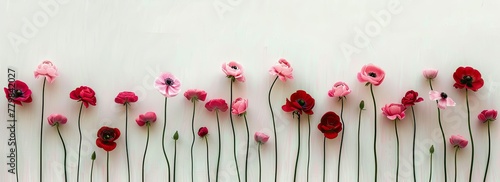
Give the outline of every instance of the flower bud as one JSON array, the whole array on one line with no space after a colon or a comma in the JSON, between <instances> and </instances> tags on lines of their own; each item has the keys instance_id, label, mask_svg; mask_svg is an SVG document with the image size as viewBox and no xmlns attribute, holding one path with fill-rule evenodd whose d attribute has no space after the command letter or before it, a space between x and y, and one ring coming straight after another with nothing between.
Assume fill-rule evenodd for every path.
<instances>
[{"instance_id":1,"label":"flower bud","mask_svg":"<svg viewBox=\"0 0 500 182\"><path fill-rule=\"evenodd\" d=\"M173 136L174 141L175 140L178 140L179 138L179 136L178 131L176 131Z\"/></svg>"},{"instance_id":2,"label":"flower bud","mask_svg":"<svg viewBox=\"0 0 500 182\"><path fill-rule=\"evenodd\" d=\"M96 155L95 151L92 153L91 160L95 160L96 159Z\"/></svg>"}]
</instances>

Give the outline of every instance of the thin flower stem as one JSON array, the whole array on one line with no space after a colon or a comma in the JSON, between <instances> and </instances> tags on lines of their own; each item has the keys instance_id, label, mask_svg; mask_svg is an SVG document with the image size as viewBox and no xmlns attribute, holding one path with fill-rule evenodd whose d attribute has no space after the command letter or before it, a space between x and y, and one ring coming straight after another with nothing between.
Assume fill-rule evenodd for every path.
<instances>
[{"instance_id":1,"label":"thin flower stem","mask_svg":"<svg viewBox=\"0 0 500 182\"><path fill-rule=\"evenodd\" d=\"M145 162L148 146L149 142L150 128L150 123L148 122L146 123L147 127L147 138L144 152L142 164L142 182L146 181L145 180Z\"/></svg>"},{"instance_id":2,"label":"thin flower stem","mask_svg":"<svg viewBox=\"0 0 500 182\"><path fill-rule=\"evenodd\" d=\"M310 128L311 130L310 123L310 115L308 115L308 151L307 166L307 177L306 181L309 181L309 174L310 158L310 132L311 134Z\"/></svg>"},{"instance_id":3,"label":"thin flower stem","mask_svg":"<svg viewBox=\"0 0 500 182\"><path fill-rule=\"evenodd\" d=\"M249 147L249 141L250 137L248 124L246 116L246 113L244 114L243 115L245 122L247 137L246 149L245 166L245 182L249 181L248 180L247 176L248 170L248 163Z\"/></svg>"},{"instance_id":4,"label":"thin flower stem","mask_svg":"<svg viewBox=\"0 0 500 182\"><path fill-rule=\"evenodd\" d=\"M278 156L278 151L277 153L278 147L277 136L275 120L273 111L271 103L271 93L272 89L278 78L278 76L277 75L273 82L270 88L268 95L268 101L271 113L273 124L274 137L275 143L274 141L275 147L275 167L274 171L275 173L274 177L274 181L277 182L277 174Z\"/></svg>"},{"instance_id":5,"label":"thin flower stem","mask_svg":"<svg viewBox=\"0 0 500 182\"><path fill-rule=\"evenodd\" d=\"M298 137L297 142L298 140L298 145L296 158L295 165L294 175L294 179L293 181L295 182L296 181L297 171L298 164L300 151L300 114L297 113L298 119L297 125Z\"/></svg>"},{"instance_id":6,"label":"thin flower stem","mask_svg":"<svg viewBox=\"0 0 500 182\"><path fill-rule=\"evenodd\" d=\"M259 142L258 147L258 154L259 168L259 182L263 181L261 179L261 145Z\"/></svg>"},{"instance_id":7,"label":"thin flower stem","mask_svg":"<svg viewBox=\"0 0 500 182\"><path fill-rule=\"evenodd\" d=\"M433 153L431 153L430 162L430 169L429 182L433 181L432 180L432 170L433 164L432 166L433 158Z\"/></svg>"},{"instance_id":8,"label":"thin flower stem","mask_svg":"<svg viewBox=\"0 0 500 182\"><path fill-rule=\"evenodd\" d=\"M77 182L79 182L80 161L81 151L82 138L81 125L80 123L81 119L81 115L83 106L83 102L82 102L80 107L78 119L78 125L79 137L79 141L78 156L77 173Z\"/></svg>"},{"instance_id":9,"label":"thin flower stem","mask_svg":"<svg viewBox=\"0 0 500 182\"><path fill-rule=\"evenodd\" d=\"M90 174L90 182L94 181L93 180L93 175L94 161L96 160L92 160Z\"/></svg>"},{"instance_id":10,"label":"thin flower stem","mask_svg":"<svg viewBox=\"0 0 500 182\"><path fill-rule=\"evenodd\" d=\"M469 133L471 140L470 139L471 143L472 151L471 158L470 171L469 178L469 182L473 181L472 180L473 169L474 159L474 142L472 133L471 129L470 118L470 111L469 104L468 93L468 89L465 90L466 94L466 101L468 121L468 127Z\"/></svg>"},{"instance_id":11,"label":"thin flower stem","mask_svg":"<svg viewBox=\"0 0 500 182\"><path fill-rule=\"evenodd\" d=\"M236 168L237 178L238 176L238 181L241 182L239 171L238 162L237 163L236 146L236 139L234 125L233 121L232 114L233 113L229 112L229 115L231 123L233 138L233 154ZM230 104L229 109L232 109L232 105L233 99L232 101L233 95L233 86L234 78L231 78L230 89Z\"/></svg>"},{"instance_id":12,"label":"thin flower stem","mask_svg":"<svg viewBox=\"0 0 500 182\"><path fill-rule=\"evenodd\" d=\"M490 122L489 120L487 121L488 125L488 149L487 162L484 176L483 181L484 182L486 182L487 175L489 167L490 158L491 148L491 144L490 129Z\"/></svg>"},{"instance_id":13,"label":"thin flower stem","mask_svg":"<svg viewBox=\"0 0 500 182\"><path fill-rule=\"evenodd\" d=\"M66 158L67 160L67 155L65 143L59 129L59 123L57 123L56 126L57 130L63 146L64 156L64 171L65 181L67 182L67 173L66 166L67 162Z\"/></svg>"},{"instance_id":14,"label":"thin flower stem","mask_svg":"<svg viewBox=\"0 0 500 182\"><path fill-rule=\"evenodd\" d=\"M164 122L162 138L162 145L163 153L167 163L168 177L168 182L170 182L170 164L166 153L165 146L165 135L167 119L167 99L168 101L167 97L165 97L164 108Z\"/></svg>"},{"instance_id":15,"label":"thin flower stem","mask_svg":"<svg viewBox=\"0 0 500 182\"><path fill-rule=\"evenodd\" d=\"M343 118L344 102L344 98L342 97L340 98L341 102L341 108L340 117L342 125L342 131L340 144L339 153L338 161L337 178L337 182L340 182L340 175L341 159L343 143L344 136L345 130L345 126Z\"/></svg>"},{"instance_id":16,"label":"thin flower stem","mask_svg":"<svg viewBox=\"0 0 500 182\"><path fill-rule=\"evenodd\" d=\"M412 156L413 170L413 174L414 182L418 181L416 179L415 164L416 166L415 161L415 153L416 137L416 127L417 129L416 122L416 118L414 110L414 108L412 105L411 107L413 119L413 147Z\"/></svg>"},{"instance_id":17,"label":"thin flower stem","mask_svg":"<svg viewBox=\"0 0 500 182\"><path fill-rule=\"evenodd\" d=\"M39 160L40 182L44 181L43 180L43 168L42 164L43 152L43 130L44 112L44 97L46 81L46 77L44 77L44 79L42 89L42 97L41 114L40 131L40 143L39 156Z\"/></svg>"},{"instance_id":18,"label":"thin flower stem","mask_svg":"<svg viewBox=\"0 0 500 182\"><path fill-rule=\"evenodd\" d=\"M377 135L377 115L376 108L377 110L376 102L373 90L373 84L370 84L370 90L373 102L374 110L374 147L373 145L374 156L375 174L375 176L374 181L377 182L377 174L378 169L377 154L377 139L376 141Z\"/></svg>"},{"instance_id":19,"label":"thin flower stem","mask_svg":"<svg viewBox=\"0 0 500 182\"><path fill-rule=\"evenodd\" d=\"M399 138L398 134L397 125L398 120L397 119L394 121L395 125L394 123L395 130L396 140L397 146L396 151L397 149L397 157L396 172L396 182L400 181L399 180Z\"/></svg>"},{"instance_id":20,"label":"thin flower stem","mask_svg":"<svg viewBox=\"0 0 500 182\"><path fill-rule=\"evenodd\" d=\"M207 158L207 172L208 182L210 182L210 172L209 157L209 146L208 139L205 135L206 146Z\"/></svg>"},{"instance_id":21,"label":"thin flower stem","mask_svg":"<svg viewBox=\"0 0 500 182\"><path fill-rule=\"evenodd\" d=\"M126 151L127 163L128 181L130 182L130 164L129 160L128 143L128 103L125 104L126 108L126 112L125 125L125 143Z\"/></svg>"},{"instance_id":22,"label":"thin flower stem","mask_svg":"<svg viewBox=\"0 0 500 182\"><path fill-rule=\"evenodd\" d=\"M456 148L455 151L455 182L457 181L457 153L459 149L459 147L458 146L454 147Z\"/></svg>"},{"instance_id":23,"label":"thin flower stem","mask_svg":"<svg viewBox=\"0 0 500 182\"><path fill-rule=\"evenodd\" d=\"M445 182L447 182L447 165L446 148L446 143L445 134L442 126L441 117L441 111L439 107L437 107L438 115L438 121L440 128L442 136L443 142L443 152L444 156L443 160L444 172ZM430 79L429 80L429 84L432 91L433 89L432 84L432 80ZM436 104L438 104L438 101L436 101Z\"/></svg>"},{"instance_id":24,"label":"thin flower stem","mask_svg":"<svg viewBox=\"0 0 500 182\"><path fill-rule=\"evenodd\" d=\"M177 140L174 140L174 157L173 161L174 159L173 164L173 182L177 181L176 180L176 166L177 150Z\"/></svg>"},{"instance_id":25,"label":"thin flower stem","mask_svg":"<svg viewBox=\"0 0 500 182\"><path fill-rule=\"evenodd\" d=\"M191 181L194 181L194 169L193 156L193 152L195 140L196 136L195 138L194 123L194 121L196 105L196 100L192 100L193 104L192 121L191 125L192 131L192 136L191 153Z\"/></svg>"},{"instance_id":26,"label":"thin flower stem","mask_svg":"<svg viewBox=\"0 0 500 182\"><path fill-rule=\"evenodd\" d=\"M325 182L326 176L326 160L325 162L326 158L326 137L324 137L323 144L323 182Z\"/></svg>"},{"instance_id":27,"label":"thin flower stem","mask_svg":"<svg viewBox=\"0 0 500 182\"><path fill-rule=\"evenodd\" d=\"M221 134L219 118L218 113L218 109L214 110L216 111L217 124L218 132L218 157L217 161L216 176L216 182L218 182L219 174L219 166L221 154Z\"/></svg>"},{"instance_id":28,"label":"thin flower stem","mask_svg":"<svg viewBox=\"0 0 500 182\"><path fill-rule=\"evenodd\" d=\"M359 182L360 178L359 180L360 172L360 133L361 117L361 113L363 109L361 109L359 110L358 123L357 140L357 160L358 158L357 163L357 182Z\"/></svg>"},{"instance_id":29,"label":"thin flower stem","mask_svg":"<svg viewBox=\"0 0 500 182\"><path fill-rule=\"evenodd\" d=\"M107 182L109 182L109 151L107 151Z\"/></svg>"}]
</instances>

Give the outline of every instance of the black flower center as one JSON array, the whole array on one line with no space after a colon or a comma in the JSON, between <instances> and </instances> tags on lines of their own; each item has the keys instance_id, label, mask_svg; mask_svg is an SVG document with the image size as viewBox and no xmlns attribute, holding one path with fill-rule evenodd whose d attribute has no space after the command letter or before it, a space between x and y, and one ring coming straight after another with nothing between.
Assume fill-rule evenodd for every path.
<instances>
[{"instance_id":1,"label":"black flower center","mask_svg":"<svg viewBox=\"0 0 500 182\"><path fill-rule=\"evenodd\" d=\"M104 140L108 141L112 139L113 139L114 135L112 131L104 131L102 136Z\"/></svg>"},{"instance_id":2,"label":"black flower center","mask_svg":"<svg viewBox=\"0 0 500 182\"><path fill-rule=\"evenodd\" d=\"M439 95L443 98L441 99L446 99L448 97L446 93L443 92Z\"/></svg>"},{"instance_id":3,"label":"black flower center","mask_svg":"<svg viewBox=\"0 0 500 182\"><path fill-rule=\"evenodd\" d=\"M304 107L305 103L306 104L304 100L300 99L297 100L297 101L300 106Z\"/></svg>"},{"instance_id":4,"label":"black flower center","mask_svg":"<svg viewBox=\"0 0 500 182\"><path fill-rule=\"evenodd\" d=\"M15 89L14 91L13 89L12 96L15 98L22 97L23 96L23 92L21 90Z\"/></svg>"},{"instance_id":5,"label":"black flower center","mask_svg":"<svg viewBox=\"0 0 500 182\"><path fill-rule=\"evenodd\" d=\"M459 81L463 84L465 84L469 87L472 87L473 78L471 76L467 75L466 75Z\"/></svg>"},{"instance_id":6,"label":"black flower center","mask_svg":"<svg viewBox=\"0 0 500 182\"><path fill-rule=\"evenodd\" d=\"M239 67L232 65L234 66L231 66L232 69L237 70L238 68Z\"/></svg>"},{"instance_id":7,"label":"black flower center","mask_svg":"<svg viewBox=\"0 0 500 182\"><path fill-rule=\"evenodd\" d=\"M171 78L167 78L165 81L165 84L169 86L170 86L174 84L174 82Z\"/></svg>"},{"instance_id":8,"label":"black flower center","mask_svg":"<svg viewBox=\"0 0 500 182\"><path fill-rule=\"evenodd\" d=\"M369 72L371 73L368 73L368 75L375 78L376 76L377 78L377 74L373 72Z\"/></svg>"}]
</instances>

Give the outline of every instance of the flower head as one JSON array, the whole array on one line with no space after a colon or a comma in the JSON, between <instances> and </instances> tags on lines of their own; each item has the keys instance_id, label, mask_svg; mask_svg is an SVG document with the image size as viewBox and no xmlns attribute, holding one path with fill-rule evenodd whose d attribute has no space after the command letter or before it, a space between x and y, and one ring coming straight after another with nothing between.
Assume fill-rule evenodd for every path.
<instances>
[{"instance_id":1,"label":"flower head","mask_svg":"<svg viewBox=\"0 0 500 182\"><path fill-rule=\"evenodd\" d=\"M452 135L449 139L450 143L455 147L464 148L467 146L468 142L465 138L459 135Z\"/></svg>"},{"instance_id":2,"label":"flower head","mask_svg":"<svg viewBox=\"0 0 500 182\"><path fill-rule=\"evenodd\" d=\"M437 77L438 71L437 69L425 69L424 71L423 69L423 73L422 71L424 77L427 79L435 79L433 78Z\"/></svg>"},{"instance_id":3,"label":"flower head","mask_svg":"<svg viewBox=\"0 0 500 182\"><path fill-rule=\"evenodd\" d=\"M67 122L67 118L63 115L59 114L53 114L49 115L47 119L49 124L49 125L54 126L60 124L65 124Z\"/></svg>"},{"instance_id":4,"label":"flower head","mask_svg":"<svg viewBox=\"0 0 500 182\"><path fill-rule=\"evenodd\" d=\"M383 81L385 77L385 72L380 68L372 64L368 64L363 66L361 71L357 74L357 78L359 82L367 82L376 86L380 85Z\"/></svg>"},{"instance_id":5,"label":"flower head","mask_svg":"<svg viewBox=\"0 0 500 182\"><path fill-rule=\"evenodd\" d=\"M440 109L444 109L448 106L455 106L456 104L446 93L442 92L435 91L431 90L429 93L429 98L432 100L438 100L438 106Z\"/></svg>"},{"instance_id":6,"label":"flower head","mask_svg":"<svg viewBox=\"0 0 500 182\"><path fill-rule=\"evenodd\" d=\"M115 139L116 140L119 138L120 134L120 130L117 128L112 128L104 126L100 128L97 133L96 145L100 148L101 148L108 152L114 150L116 147Z\"/></svg>"},{"instance_id":7,"label":"flower head","mask_svg":"<svg viewBox=\"0 0 500 182\"><path fill-rule=\"evenodd\" d=\"M22 102L28 103L32 102L32 98L31 96L32 92L27 85L27 84L19 80L14 80L16 81L10 82L7 88L4 87L4 91L6 95L7 100L14 103L22 106Z\"/></svg>"},{"instance_id":8,"label":"flower head","mask_svg":"<svg viewBox=\"0 0 500 182\"><path fill-rule=\"evenodd\" d=\"M419 102L423 101L423 98L418 96L418 92L412 91L414 90L409 90L409 92L408 90L403 98L402 97L401 103L405 106L412 106Z\"/></svg>"},{"instance_id":9,"label":"flower head","mask_svg":"<svg viewBox=\"0 0 500 182\"><path fill-rule=\"evenodd\" d=\"M473 91L477 91L479 89L484 85L484 81L481 77L481 73L477 70L471 67L460 67L458 68L457 68L453 75L453 77L455 81L454 87L458 89L462 89L464 88L469 89Z\"/></svg>"},{"instance_id":10,"label":"flower head","mask_svg":"<svg viewBox=\"0 0 500 182\"><path fill-rule=\"evenodd\" d=\"M240 97L233 101L232 106L231 113L235 115L241 115L245 114L248 106L248 100Z\"/></svg>"},{"instance_id":11,"label":"flower head","mask_svg":"<svg viewBox=\"0 0 500 182\"><path fill-rule=\"evenodd\" d=\"M227 111L228 107L228 105L224 99L211 99L205 104L205 108L209 111L211 111L218 110L223 112Z\"/></svg>"},{"instance_id":12,"label":"flower head","mask_svg":"<svg viewBox=\"0 0 500 182\"><path fill-rule=\"evenodd\" d=\"M239 63L232 61L231 62L222 64L222 70L226 75L229 78L233 79L233 78L241 82L243 82L245 81L245 77L243 75L243 68Z\"/></svg>"},{"instance_id":13,"label":"flower head","mask_svg":"<svg viewBox=\"0 0 500 182\"><path fill-rule=\"evenodd\" d=\"M138 101L138 97L134 92L126 91L122 91L124 92L120 92L115 98L115 102L118 104L122 104L124 105L129 103L133 103Z\"/></svg>"},{"instance_id":14,"label":"flower head","mask_svg":"<svg viewBox=\"0 0 500 182\"><path fill-rule=\"evenodd\" d=\"M34 72L35 79L36 78L38 78L40 76L45 76L48 82L51 83L52 83L54 79L58 76L58 72L57 68L51 61L47 60L45 60L40 64Z\"/></svg>"},{"instance_id":15,"label":"flower head","mask_svg":"<svg viewBox=\"0 0 500 182\"><path fill-rule=\"evenodd\" d=\"M405 114L406 108L403 104L393 103L389 104L387 104L383 107L382 108L383 113L388 119L393 120L397 120L395 119L401 120L405 118Z\"/></svg>"},{"instance_id":16,"label":"flower head","mask_svg":"<svg viewBox=\"0 0 500 182\"><path fill-rule=\"evenodd\" d=\"M327 112L323 115L319 124L318 125L318 129L323 133L325 137L329 139L333 139L337 137L338 135L342 130L342 124L338 115L335 113L331 111L330 111L328 112Z\"/></svg>"},{"instance_id":17,"label":"flower head","mask_svg":"<svg viewBox=\"0 0 500 182\"><path fill-rule=\"evenodd\" d=\"M497 111L492 109L493 110L484 110L478 115L478 119L484 123L487 122L496 120L497 115Z\"/></svg>"},{"instance_id":18,"label":"flower head","mask_svg":"<svg viewBox=\"0 0 500 182\"><path fill-rule=\"evenodd\" d=\"M261 132L255 132L254 137L255 141L259 143L259 144L263 144L267 142L269 138L269 135L266 134Z\"/></svg>"},{"instance_id":19,"label":"flower head","mask_svg":"<svg viewBox=\"0 0 500 182\"><path fill-rule=\"evenodd\" d=\"M136 120L135 120L138 125L140 126L144 126L145 124L149 124L155 122L157 118L156 114L154 113L156 112L147 112L144 114L140 114Z\"/></svg>"},{"instance_id":20,"label":"flower head","mask_svg":"<svg viewBox=\"0 0 500 182\"><path fill-rule=\"evenodd\" d=\"M344 97L350 93L351 93L351 91L347 84L343 82L338 82L334 84L331 90L328 91L328 96L331 97Z\"/></svg>"},{"instance_id":21,"label":"flower head","mask_svg":"<svg viewBox=\"0 0 500 182\"><path fill-rule=\"evenodd\" d=\"M94 106L96 105L96 101L95 92L89 87L85 86L81 86L70 92L70 98L79 102L81 101L86 108L88 108L89 104Z\"/></svg>"},{"instance_id":22,"label":"flower head","mask_svg":"<svg viewBox=\"0 0 500 182\"><path fill-rule=\"evenodd\" d=\"M282 110L286 112L292 112L296 113L300 115L304 112L307 114L312 115L313 113L312 109L315 105L315 101L308 93L303 90L299 90L297 91L291 95L290 99L286 98L286 104L282 106Z\"/></svg>"},{"instance_id":23,"label":"flower head","mask_svg":"<svg viewBox=\"0 0 500 182\"><path fill-rule=\"evenodd\" d=\"M186 99L194 102L195 101L202 100L200 101L205 101L207 94L205 91L196 89L188 89L184 94L184 95L186 98Z\"/></svg>"},{"instance_id":24,"label":"flower head","mask_svg":"<svg viewBox=\"0 0 500 182\"><path fill-rule=\"evenodd\" d=\"M170 73L162 73L161 75L157 77L155 81L154 86L160 93L166 97L173 97L177 95L180 91L181 82L172 74Z\"/></svg>"},{"instance_id":25,"label":"flower head","mask_svg":"<svg viewBox=\"0 0 500 182\"><path fill-rule=\"evenodd\" d=\"M206 127L200 127L198 131L198 135L201 137L205 137L208 133L208 128Z\"/></svg>"},{"instance_id":26,"label":"flower head","mask_svg":"<svg viewBox=\"0 0 500 182\"><path fill-rule=\"evenodd\" d=\"M293 69L289 63L284 59L280 59L276 65L272 66L269 72L272 75L276 75L280 78L279 79L285 82L288 79L293 79L293 77L292 73Z\"/></svg>"}]
</instances>

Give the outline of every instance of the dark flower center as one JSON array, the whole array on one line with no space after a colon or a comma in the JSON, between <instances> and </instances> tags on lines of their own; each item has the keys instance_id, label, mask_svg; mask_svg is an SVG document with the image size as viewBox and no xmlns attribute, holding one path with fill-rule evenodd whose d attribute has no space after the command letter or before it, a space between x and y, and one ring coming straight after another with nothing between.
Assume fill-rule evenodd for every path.
<instances>
[{"instance_id":1,"label":"dark flower center","mask_svg":"<svg viewBox=\"0 0 500 182\"><path fill-rule=\"evenodd\" d=\"M115 134L111 131L104 131L102 136L104 140L108 141L112 139L113 139L114 135Z\"/></svg>"},{"instance_id":2,"label":"dark flower center","mask_svg":"<svg viewBox=\"0 0 500 182\"><path fill-rule=\"evenodd\" d=\"M441 99L446 99L448 97L446 93L443 92L439 95L443 98Z\"/></svg>"},{"instance_id":3,"label":"dark flower center","mask_svg":"<svg viewBox=\"0 0 500 182\"><path fill-rule=\"evenodd\" d=\"M377 76L376 73L372 72L371 72L369 73L368 74L368 75L375 78Z\"/></svg>"},{"instance_id":4,"label":"dark flower center","mask_svg":"<svg viewBox=\"0 0 500 182\"><path fill-rule=\"evenodd\" d=\"M459 81L463 84L466 84L467 86L472 87L473 78L471 76L467 75L466 75Z\"/></svg>"},{"instance_id":5,"label":"dark flower center","mask_svg":"<svg viewBox=\"0 0 500 182\"><path fill-rule=\"evenodd\" d=\"M232 65L234 66L231 66L232 69L237 70L238 68L239 67Z\"/></svg>"},{"instance_id":6,"label":"dark flower center","mask_svg":"<svg viewBox=\"0 0 500 182\"><path fill-rule=\"evenodd\" d=\"M23 92L21 90L15 89L17 90L13 90L12 94L14 98L22 97L23 96Z\"/></svg>"},{"instance_id":7,"label":"dark flower center","mask_svg":"<svg viewBox=\"0 0 500 182\"><path fill-rule=\"evenodd\" d=\"M301 99L298 99L297 101L300 106L304 107L305 103L305 101Z\"/></svg>"},{"instance_id":8,"label":"dark flower center","mask_svg":"<svg viewBox=\"0 0 500 182\"><path fill-rule=\"evenodd\" d=\"M174 84L174 82L171 78L167 78L165 81L165 84L169 86L170 86Z\"/></svg>"}]
</instances>

